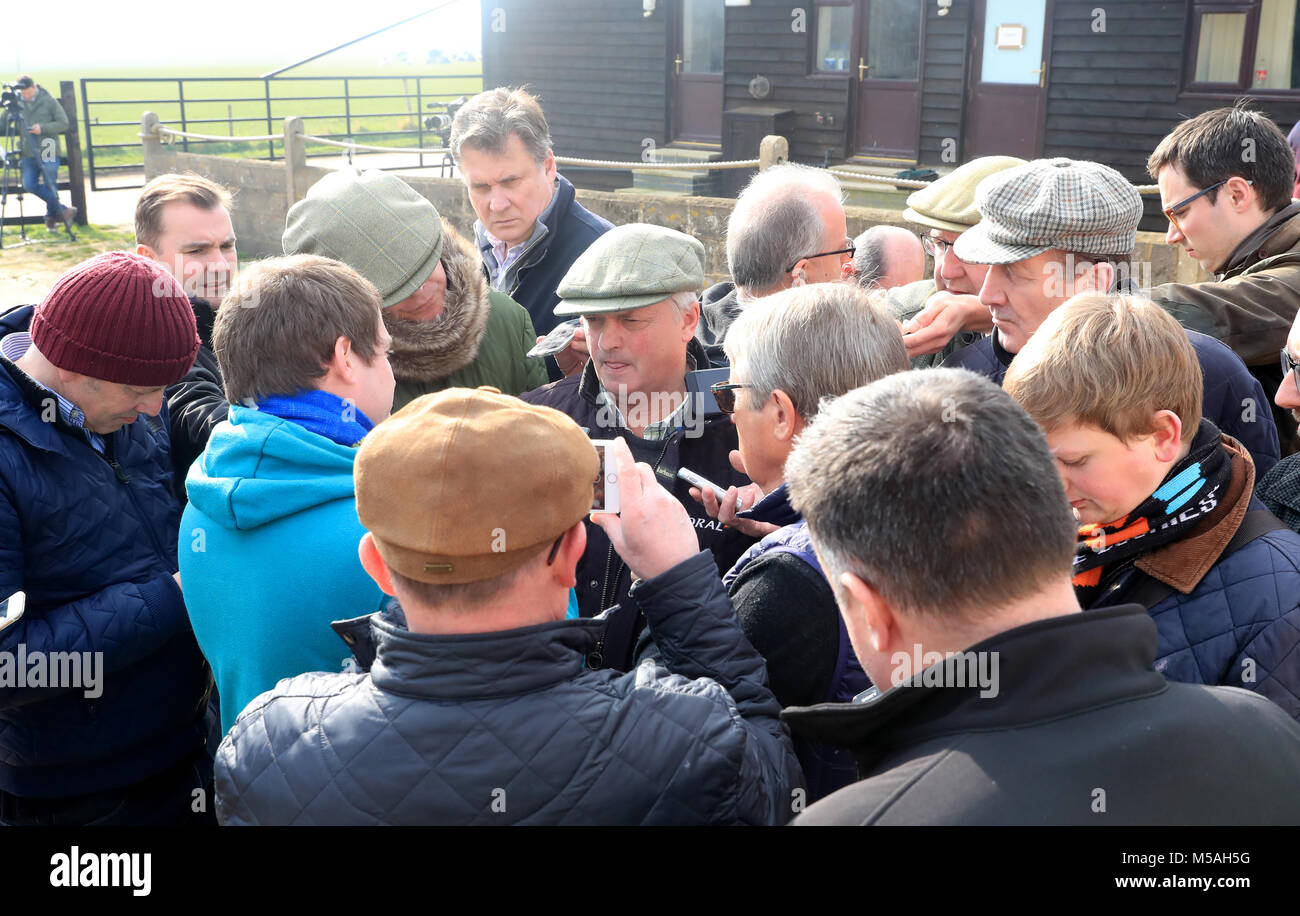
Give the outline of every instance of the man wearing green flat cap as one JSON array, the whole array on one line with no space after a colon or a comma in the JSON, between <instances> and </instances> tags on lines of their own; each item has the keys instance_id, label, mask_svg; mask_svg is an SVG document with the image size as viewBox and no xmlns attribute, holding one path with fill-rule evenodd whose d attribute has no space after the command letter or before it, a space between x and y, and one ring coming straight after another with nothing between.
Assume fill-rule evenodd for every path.
<instances>
[{"instance_id":1,"label":"man wearing green flat cap","mask_svg":"<svg viewBox=\"0 0 1300 916\"><path fill-rule=\"evenodd\" d=\"M514 395L546 383L548 377L542 360L525 356L537 339L527 312L505 294L490 289L480 270L477 252L439 214L434 205L399 178L382 171L347 168L322 177L288 213L282 240L285 254L314 254L346 263L377 288L383 304L383 321L393 340L391 363L397 383L393 405L396 410L420 395L452 387L491 386Z\"/></svg>"},{"instance_id":2,"label":"man wearing green flat cap","mask_svg":"<svg viewBox=\"0 0 1300 916\"><path fill-rule=\"evenodd\" d=\"M704 549L712 551L721 575L755 540L710 518L701 504L690 497L688 484L676 477L679 468L687 468L725 489L751 482L731 462L739 462L737 433L726 414L706 414L688 393L687 372L712 368L703 345L695 337L700 314L697 292L704 284L704 247L698 240L674 230L646 224L629 224L612 229L594 242L572 265L557 288L562 302L554 309L557 317L581 316L591 357L584 371L524 395L523 400L557 409L574 419L594 439L624 438L637 461L651 465L658 479L686 508ZM577 596L580 616L589 618L626 599L632 576L601 528L588 524L586 551L578 565ZM588 664L626 670L632 665L642 620L627 614L612 620L603 643Z\"/></svg>"}]
</instances>

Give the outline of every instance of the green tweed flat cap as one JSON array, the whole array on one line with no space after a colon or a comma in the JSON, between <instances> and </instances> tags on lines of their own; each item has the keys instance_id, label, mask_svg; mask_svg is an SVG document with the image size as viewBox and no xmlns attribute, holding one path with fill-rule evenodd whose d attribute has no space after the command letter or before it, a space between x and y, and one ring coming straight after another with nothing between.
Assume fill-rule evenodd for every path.
<instances>
[{"instance_id":1,"label":"green tweed flat cap","mask_svg":"<svg viewBox=\"0 0 1300 916\"><path fill-rule=\"evenodd\" d=\"M378 289L384 308L400 303L414 293L436 269L442 250L442 222L436 207L402 180L383 171L346 168L327 174L308 190L306 197L289 209L282 241L285 255L313 254L338 260L353 268Z\"/></svg>"},{"instance_id":2,"label":"green tweed flat cap","mask_svg":"<svg viewBox=\"0 0 1300 916\"><path fill-rule=\"evenodd\" d=\"M599 237L572 265L558 286L557 292L562 300L553 311L558 317L629 310L654 304L682 291L698 292L704 285L704 245L695 238L668 228L647 224L630 224L616 227Z\"/></svg>"},{"instance_id":3,"label":"green tweed flat cap","mask_svg":"<svg viewBox=\"0 0 1300 916\"><path fill-rule=\"evenodd\" d=\"M942 231L963 232L980 221L980 215L975 203L975 189L982 179L1000 171L1025 164L1026 160L1008 156L990 156L977 158L964 164L947 175L912 193L907 199L907 207L903 213L905 220Z\"/></svg>"}]
</instances>

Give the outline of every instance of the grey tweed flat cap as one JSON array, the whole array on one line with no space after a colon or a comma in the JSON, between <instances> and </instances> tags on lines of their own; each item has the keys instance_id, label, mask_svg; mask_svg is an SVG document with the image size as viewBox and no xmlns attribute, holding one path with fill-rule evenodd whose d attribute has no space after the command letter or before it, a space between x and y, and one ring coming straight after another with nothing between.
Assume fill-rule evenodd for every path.
<instances>
[{"instance_id":1,"label":"grey tweed flat cap","mask_svg":"<svg viewBox=\"0 0 1300 916\"><path fill-rule=\"evenodd\" d=\"M557 292L562 301L553 309L556 316L569 316L629 310L655 304L678 292L698 292L704 285L704 245L694 237L663 227L640 223L618 226L599 237L572 265L558 286Z\"/></svg>"},{"instance_id":2,"label":"grey tweed flat cap","mask_svg":"<svg viewBox=\"0 0 1300 916\"><path fill-rule=\"evenodd\" d=\"M1023 261L1050 249L1097 255L1129 254L1135 246L1138 223L1142 214L1142 200L1136 188L1116 170L1096 162L1060 158L1038 160L988 176L977 186L975 198L981 221L958 237L953 250L962 261L979 264L1005 264Z\"/></svg>"}]
</instances>

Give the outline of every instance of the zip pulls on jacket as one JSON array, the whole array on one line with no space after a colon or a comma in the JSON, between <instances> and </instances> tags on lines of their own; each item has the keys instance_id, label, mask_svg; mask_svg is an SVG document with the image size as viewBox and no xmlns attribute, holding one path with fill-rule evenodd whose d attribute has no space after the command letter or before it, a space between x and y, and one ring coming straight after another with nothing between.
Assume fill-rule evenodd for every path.
<instances>
[{"instance_id":1,"label":"zip pulls on jacket","mask_svg":"<svg viewBox=\"0 0 1300 916\"><path fill-rule=\"evenodd\" d=\"M126 488L131 504L143 526L148 532L150 540L156 552L165 565L170 567L171 563L167 553L159 540L154 526L148 522L147 517L139 502L136 488L131 485L131 478L118 461L115 452L113 437L105 437L105 453L99 456L111 466L118 481Z\"/></svg>"}]
</instances>

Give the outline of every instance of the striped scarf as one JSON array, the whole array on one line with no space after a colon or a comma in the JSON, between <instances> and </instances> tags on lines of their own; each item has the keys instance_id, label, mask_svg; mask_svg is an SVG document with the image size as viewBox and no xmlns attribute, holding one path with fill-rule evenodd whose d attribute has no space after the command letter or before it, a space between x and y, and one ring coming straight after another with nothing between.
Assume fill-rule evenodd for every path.
<instances>
[{"instance_id":1,"label":"striped scarf","mask_svg":"<svg viewBox=\"0 0 1300 916\"><path fill-rule=\"evenodd\" d=\"M1182 538L1218 505L1231 478L1231 457L1221 446L1219 430L1212 423L1203 420L1188 455L1174 466L1154 493L1124 517L1110 523L1082 525L1079 529L1074 560L1073 586L1082 607L1090 607L1101 590L1108 571L1133 562L1141 556Z\"/></svg>"}]
</instances>

